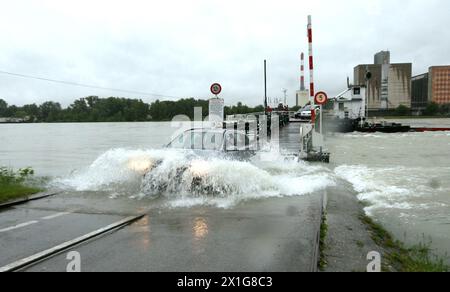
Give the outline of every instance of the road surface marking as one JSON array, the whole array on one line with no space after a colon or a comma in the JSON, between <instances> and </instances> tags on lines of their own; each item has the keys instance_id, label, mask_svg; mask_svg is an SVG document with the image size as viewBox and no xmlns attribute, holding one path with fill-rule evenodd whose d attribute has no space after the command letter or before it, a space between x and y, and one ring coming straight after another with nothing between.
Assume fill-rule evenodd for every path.
<instances>
[{"instance_id":1,"label":"road surface marking","mask_svg":"<svg viewBox=\"0 0 450 292\"><path fill-rule=\"evenodd\" d=\"M43 220L49 220L53 219L67 215L71 214L71 212L62 212L60 213L59 213L51 215L44 217L40 218Z\"/></svg>"},{"instance_id":2,"label":"road surface marking","mask_svg":"<svg viewBox=\"0 0 450 292\"><path fill-rule=\"evenodd\" d=\"M0 229L0 233L2 233L18 229L31 225L39 223L40 222L36 220L32 220L34 221L31 221L23 223L13 226L2 229ZM49 220L53 219L70 214L72 213L70 212L62 212L60 213L59 213L51 215L44 217L41 218L41 220Z\"/></svg>"},{"instance_id":3,"label":"road surface marking","mask_svg":"<svg viewBox=\"0 0 450 292\"><path fill-rule=\"evenodd\" d=\"M0 272L11 272L30 265L48 257L52 256L73 246L77 245L101 235L112 231L130 224L144 217L146 215L135 216L129 217L107 226L82 236L41 252L26 258L22 259L3 267L0 267Z\"/></svg>"},{"instance_id":4,"label":"road surface marking","mask_svg":"<svg viewBox=\"0 0 450 292\"><path fill-rule=\"evenodd\" d=\"M38 221L31 221L27 222L24 223L14 226L2 229L0 229L0 233L2 233L10 231L21 228L38 223Z\"/></svg>"}]
</instances>

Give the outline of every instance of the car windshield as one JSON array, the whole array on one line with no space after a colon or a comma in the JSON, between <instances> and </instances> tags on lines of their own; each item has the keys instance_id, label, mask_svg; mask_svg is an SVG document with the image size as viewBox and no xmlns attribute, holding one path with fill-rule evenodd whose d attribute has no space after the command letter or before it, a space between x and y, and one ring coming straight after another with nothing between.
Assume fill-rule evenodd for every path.
<instances>
[{"instance_id":1,"label":"car windshield","mask_svg":"<svg viewBox=\"0 0 450 292\"><path fill-rule=\"evenodd\" d=\"M177 149L203 150L218 151L242 151L252 149L255 145L245 133L237 131L213 131L191 130L185 132L174 139L167 147Z\"/></svg>"},{"instance_id":2,"label":"car windshield","mask_svg":"<svg viewBox=\"0 0 450 292\"><path fill-rule=\"evenodd\" d=\"M210 131L192 130L183 133L173 140L168 146L170 148L181 149L204 150L213 150L218 151L222 150L223 146L223 132L217 131Z\"/></svg>"}]
</instances>

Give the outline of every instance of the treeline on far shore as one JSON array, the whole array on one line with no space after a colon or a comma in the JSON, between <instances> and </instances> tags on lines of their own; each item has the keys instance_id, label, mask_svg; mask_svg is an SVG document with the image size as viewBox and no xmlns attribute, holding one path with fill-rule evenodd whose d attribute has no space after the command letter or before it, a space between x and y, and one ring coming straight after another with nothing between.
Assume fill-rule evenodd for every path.
<instances>
[{"instance_id":1,"label":"treeline on far shore","mask_svg":"<svg viewBox=\"0 0 450 292\"><path fill-rule=\"evenodd\" d=\"M203 116L204 117L208 116L209 105L208 100L191 98L181 99L177 101L163 101L157 100L150 104L148 104L139 99L133 99L112 97L106 98L100 98L96 96L91 96L75 100L68 108L63 108L60 103L49 101L39 105L35 104L30 104L22 106L9 105L2 99L0 99L0 119L6 119L19 120L23 122L46 122L50 123L57 122L127 122L150 121L170 121L174 117L178 115L185 115L194 119L194 107L201 107ZM248 113L264 111L264 106L250 107L238 102L237 105L225 107L225 115Z\"/></svg>"}]
</instances>

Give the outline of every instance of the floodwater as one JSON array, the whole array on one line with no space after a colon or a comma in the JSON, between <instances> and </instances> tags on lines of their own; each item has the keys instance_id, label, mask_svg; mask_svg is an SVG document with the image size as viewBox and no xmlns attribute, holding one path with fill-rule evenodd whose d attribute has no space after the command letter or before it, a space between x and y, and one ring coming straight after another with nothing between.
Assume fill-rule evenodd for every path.
<instances>
[{"instance_id":1,"label":"floodwater","mask_svg":"<svg viewBox=\"0 0 450 292\"><path fill-rule=\"evenodd\" d=\"M193 159L184 153L162 149L162 145L169 143L177 129L172 127L170 123L90 123L84 124L30 124L0 125L0 165L18 168L32 166L38 175L48 177L49 187L78 192L96 192L106 200L125 198L136 200L163 196L168 207L183 208L209 204L221 208L233 208L242 201L263 200L270 197L297 196L319 192L327 188L333 190L333 186L342 185L366 204L365 212L382 223L399 238L410 243L431 239L433 247L441 254L450 253L450 132L389 134L338 134L327 138L327 145L332 155L332 163L327 166L287 160L277 153L266 153L272 159L256 158L250 162L238 162L215 157ZM450 119L401 121L416 126L450 126ZM200 195L192 189L192 178L199 175L204 178L202 182L206 186ZM142 170L157 163L157 167L150 177L142 177ZM180 175L179 169L185 171Z\"/></svg>"},{"instance_id":2,"label":"floodwater","mask_svg":"<svg viewBox=\"0 0 450 292\"><path fill-rule=\"evenodd\" d=\"M333 154L333 165L335 175L350 184L357 193L358 198L368 206L364 209L368 215L377 219L400 239L412 244L420 242L430 243L437 253L443 256L450 255L450 132L430 132L422 133L385 134L381 133L368 134L362 133L339 134L331 137L327 140L330 150ZM395 121L417 127L450 127L450 119L419 119Z\"/></svg>"}]
</instances>

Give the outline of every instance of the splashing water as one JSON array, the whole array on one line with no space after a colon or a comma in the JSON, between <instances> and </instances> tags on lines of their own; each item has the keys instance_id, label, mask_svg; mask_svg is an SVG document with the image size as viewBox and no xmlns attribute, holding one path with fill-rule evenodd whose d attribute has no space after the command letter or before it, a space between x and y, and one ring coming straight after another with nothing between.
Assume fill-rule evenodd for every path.
<instances>
[{"instance_id":1,"label":"splashing water","mask_svg":"<svg viewBox=\"0 0 450 292\"><path fill-rule=\"evenodd\" d=\"M80 171L68 177L54 180L54 185L61 188L79 191L105 191L114 192L113 198L117 197L118 192L126 193L129 197L150 198L164 198L168 207L189 207L197 205L211 205L226 208L231 207L242 201L272 197L295 196L303 195L324 189L335 184L333 174L326 168L312 165L279 156L273 161L261 161L256 157L252 162L231 160L218 157L201 157L193 153L174 150L142 150L114 149L105 153L95 160L87 169Z\"/></svg>"},{"instance_id":2,"label":"splashing water","mask_svg":"<svg viewBox=\"0 0 450 292\"><path fill-rule=\"evenodd\" d=\"M369 216L373 216L374 212L381 210L397 209L399 210L426 209L437 206L441 206L441 204L433 199L433 194L447 191L446 186L442 186L441 181L432 177L439 173L449 173L450 168L418 168L397 166L393 167L370 167L358 165L342 165L335 169L336 176L351 183L354 189L358 194L358 199L371 204L364 209Z\"/></svg>"}]
</instances>

